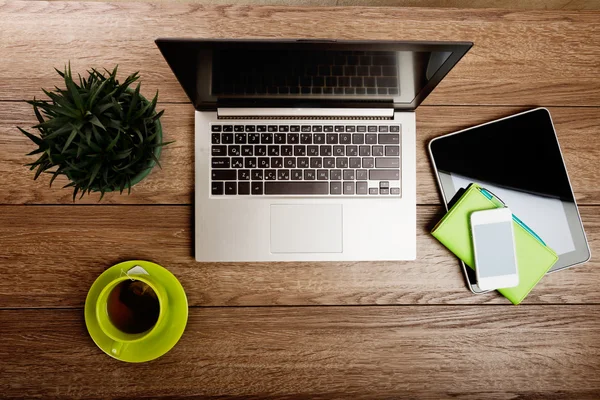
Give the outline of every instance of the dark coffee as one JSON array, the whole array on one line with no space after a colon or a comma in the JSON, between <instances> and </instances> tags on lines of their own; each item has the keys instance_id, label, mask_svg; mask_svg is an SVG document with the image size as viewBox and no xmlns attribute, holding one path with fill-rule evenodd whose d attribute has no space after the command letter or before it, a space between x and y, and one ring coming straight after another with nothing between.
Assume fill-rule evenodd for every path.
<instances>
[{"instance_id":1,"label":"dark coffee","mask_svg":"<svg viewBox=\"0 0 600 400\"><path fill-rule=\"evenodd\" d=\"M107 309L109 318L113 325L123 332L131 334L140 333L144 332L152 328L156 323L158 319L160 311L160 304L156 294L152 288L144 282L136 280L127 280L118 284L111 292L108 297Z\"/></svg>"}]
</instances>

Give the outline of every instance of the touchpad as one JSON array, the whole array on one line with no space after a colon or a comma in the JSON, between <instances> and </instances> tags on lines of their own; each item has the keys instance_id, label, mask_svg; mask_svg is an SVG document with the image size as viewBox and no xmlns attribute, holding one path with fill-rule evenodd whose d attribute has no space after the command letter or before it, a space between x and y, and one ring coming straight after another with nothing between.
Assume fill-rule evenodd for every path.
<instances>
[{"instance_id":1,"label":"touchpad","mask_svg":"<svg viewBox=\"0 0 600 400\"><path fill-rule=\"evenodd\" d=\"M341 204L325 205L271 205L270 233L271 253L341 253L343 249L343 231L342 226L343 208Z\"/></svg>"}]
</instances>

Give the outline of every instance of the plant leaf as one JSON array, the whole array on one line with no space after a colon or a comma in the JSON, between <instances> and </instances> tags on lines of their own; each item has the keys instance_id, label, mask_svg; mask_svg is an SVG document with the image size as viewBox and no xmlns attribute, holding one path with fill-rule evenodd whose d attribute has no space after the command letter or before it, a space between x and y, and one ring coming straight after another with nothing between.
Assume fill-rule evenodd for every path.
<instances>
[{"instance_id":1,"label":"plant leaf","mask_svg":"<svg viewBox=\"0 0 600 400\"><path fill-rule=\"evenodd\" d=\"M30 133L19 127L17 127L18 129L32 141L37 145L41 147L44 147L45 145L44 141L42 139L35 136Z\"/></svg>"},{"instance_id":2,"label":"plant leaf","mask_svg":"<svg viewBox=\"0 0 600 400\"><path fill-rule=\"evenodd\" d=\"M61 152L62 153L66 152L65 151L69 146L72 142L76 135L77 135L78 131L76 128L73 128L73 129L64 146Z\"/></svg>"}]
</instances>

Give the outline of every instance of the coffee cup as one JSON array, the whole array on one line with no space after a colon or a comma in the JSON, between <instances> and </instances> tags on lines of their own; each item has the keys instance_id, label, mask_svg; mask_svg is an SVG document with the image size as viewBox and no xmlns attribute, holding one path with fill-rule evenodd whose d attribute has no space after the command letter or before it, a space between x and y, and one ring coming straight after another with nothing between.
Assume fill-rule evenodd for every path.
<instances>
[{"instance_id":1,"label":"coffee cup","mask_svg":"<svg viewBox=\"0 0 600 400\"><path fill-rule=\"evenodd\" d=\"M129 345L146 339L151 336L158 335L164 328L168 306L168 297L165 289L159 282L140 267L136 266L123 274L124 275L112 280L101 290L95 305L97 322L102 332L112 340L109 352L117 358Z\"/></svg>"}]
</instances>

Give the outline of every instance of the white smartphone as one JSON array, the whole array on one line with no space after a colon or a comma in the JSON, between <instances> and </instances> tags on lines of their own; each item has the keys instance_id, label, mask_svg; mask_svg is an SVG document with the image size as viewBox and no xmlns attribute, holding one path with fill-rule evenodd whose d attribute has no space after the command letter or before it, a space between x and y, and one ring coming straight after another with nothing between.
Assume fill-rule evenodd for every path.
<instances>
[{"instance_id":1,"label":"white smartphone","mask_svg":"<svg viewBox=\"0 0 600 400\"><path fill-rule=\"evenodd\" d=\"M473 212L470 217L477 281L478 286L483 290L490 290L513 287L519 284L518 268L515 249L512 213L508 207L495 209Z\"/></svg>"}]
</instances>

